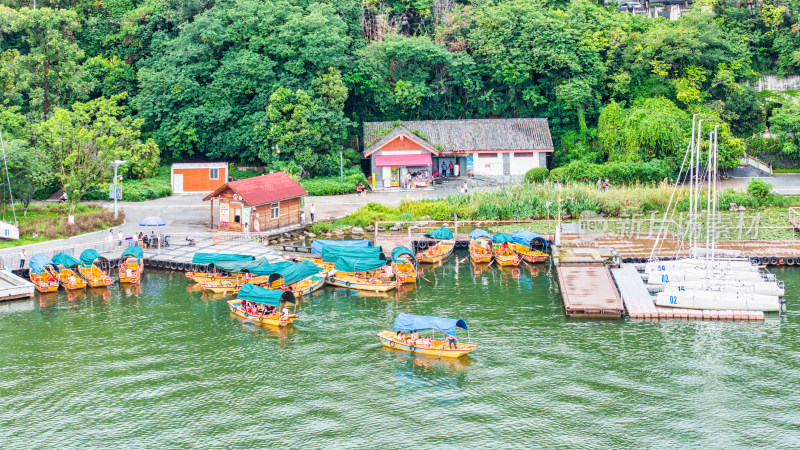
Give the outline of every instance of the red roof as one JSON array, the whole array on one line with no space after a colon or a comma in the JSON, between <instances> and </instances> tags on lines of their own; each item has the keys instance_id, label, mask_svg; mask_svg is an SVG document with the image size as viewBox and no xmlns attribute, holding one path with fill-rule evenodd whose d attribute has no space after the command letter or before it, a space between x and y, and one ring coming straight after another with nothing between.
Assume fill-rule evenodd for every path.
<instances>
[{"instance_id":1,"label":"red roof","mask_svg":"<svg viewBox=\"0 0 800 450\"><path fill-rule=\"evenodd\" d=\"M204 201L213 198L217 196L226 189L230 188L251 206L255 206L303 196L309 193L282 171L277 173L269 174L251 178L229 182L219 188L215 191L204 198Z\"/></svg>"}]
</instances>

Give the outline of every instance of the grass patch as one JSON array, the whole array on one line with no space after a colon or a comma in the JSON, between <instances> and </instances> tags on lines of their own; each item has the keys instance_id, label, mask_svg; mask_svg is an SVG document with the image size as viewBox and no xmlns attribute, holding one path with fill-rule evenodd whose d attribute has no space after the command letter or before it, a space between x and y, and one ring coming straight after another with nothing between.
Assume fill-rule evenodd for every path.
<instances>
[{"instance_id":1,"label":"grass patch","mask_svg":"<svg viewBox=\"0 0 800 450\"><path fill-rule=\"evenodd\" d=\"M130 179L123 180L121 183L122 189L122 201L142 201L151 200L168 196L172 194L170 177L171 171L171 166L161 166L158 170L158 174L154 177L136 180ZM87 193L82 200L109 200L109 185L105 184L89 191Z\"/></svg>"},{"instance_id":2,"label":"grass patch","mask_svg":"<svg viewBox=\"0 0 800 450\"><path fill-rule=\"evenodd\" d=\"M93 204L80 204L76 207L74 224L68 224L68 205L46 204L44 205L31 205L28 209L28 214L24 217L17 215L20 237L19 241L0 241L0 248L8 248L56 239L66 238L80 234L106 229L122 224L125 216L123 212L119 212L119 218L115 220L113 216L113 212Z\"/></svg>"}]
</instances>

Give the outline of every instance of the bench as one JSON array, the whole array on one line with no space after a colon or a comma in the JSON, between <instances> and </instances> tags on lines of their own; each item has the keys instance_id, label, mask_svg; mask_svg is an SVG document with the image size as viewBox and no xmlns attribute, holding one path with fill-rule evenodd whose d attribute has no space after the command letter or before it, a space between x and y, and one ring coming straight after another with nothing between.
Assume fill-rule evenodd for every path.
<instances>
[{"instance_id":1,"label":"bench","mask_svg":"<svg viewBox=\"0 0 800 450\"><path fill-rule=\"evenodd\" d=\"M298 252L312 253L311 251L311 247L307 246L287 244L279 244L280 250Z\"/></svg>"}]
</instances>

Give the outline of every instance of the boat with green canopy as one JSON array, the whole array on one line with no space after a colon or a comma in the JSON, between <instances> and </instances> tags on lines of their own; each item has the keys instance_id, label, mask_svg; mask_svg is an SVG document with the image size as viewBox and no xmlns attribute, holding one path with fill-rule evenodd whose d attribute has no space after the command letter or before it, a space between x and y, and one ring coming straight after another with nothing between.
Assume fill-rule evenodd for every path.
<instances>
[{"instance_id":1,"label":"boat with green canopy","mask_svg":"<svg viewBox=\"0 0 800 450\"><path fill-rule=\"evenodd\" d=\"M211 276L207 277L200 282L203 290L224 294L238 292L245 284L249 283L257 285L268 285L269 275L292 263L284 262L270 264L264 256L258 259L250 261L231 261L215 263L215 266L233 274L228 276Z\"/></svg>"},{"instance_id":2,"label":"boat with green canopy","mask_svg":"<svg viewBox=\"0 0 800 450\"><path fill-rule=\"evenodd\" d=\"M401 351L417 354L440 357L457 358L463 356L476 349L477 345L469 343L457 343L457 327L468 331L468 325L464 320L430 316L424 316L400 313L395 320L393 327L394 331L385 330L377 334L383 345ZM418 331L433 330L442 332L446 336L441 340L436 340L430 337L424 337L418 336ZM411 332L409 336L404 335L403 332Z\"/></svg>"},{"instance_id":3,"label":"boat with green canopy","mask_svg":"<svg viewBox=\"0 0 800 450\"><path fill-rule=\"evenodd\" d=\"M374 258L386 260L382 247L361 247L325 245L322 250L321 258L309 257L305 258L301 257L296 259L311 261L327 272L333 269L334 263L341 257L370 259Z\"/></svg>"},{"instance_id":4,"label":"boat with green canopy","mask_svg":"<svg viewBox=\"0 0 800 450\"><path fill-rule=\"evenodd\" d=\"M402 246L397 246L391 251L393 268L397 275L398 279L401 283L416 283L417 279L417 269L418 261L415 255L409 248Z\"/></svg>"},{"instance_id":5,"label":"boat with green canopy","mask_svg":"<svg viewBox=\"0 0 800 450\"><path fill-rule=\"evenodd\" d=\"M58 281L68 290L72 290L85 289L87 285L86 281L77 270L81 263L81 261L68 254L62 252L52 256L52 261L58 268Z\"/></svg>"},{"instance_id":6,"label":"boat with green canopy","mask_svg":"<svg viewBox=\"0 0 800 450\"><path fill-rule=\"evenodd\" d=\"M521 259L515 250L510 244L514 243L513 237L505 233L496 233L492 238L492 252L495 260L499 266L517 266L521 263Z\"/></svg>"},{"instance_id":7,"label":"boat with green canopy","mask_svg":"<svg viewBox=\"0 0 800 450\"><path fill-rule=\"evenodd\" d=\"M144 269L144 264L142 264L143 252L140 247L132 246L125 249L121 255L120 259L119 274L119 279L120 283L128 283L135 284L140 282Z\"/></svg>"},{"instance_id":8,"label":"boat with green canopy","mask_svg":"<svg viewBox=\"0 0 800 450\"><path fill-rule=\"evenodd\" d=\"M292 291L297 296L301 296L309 294L323 287L327 276L319 266L310 261L302 261L287 266L270 275L268 281L269 287L273 289L288 290Z\"/></svg>"},{"instance_id":9,"label":"boat with green canopy","mask_svg":"<svg viewBox=\"0 0 800 450\"><path fill-rule=\"evenodd\" d=\"M297 319L297 314L289 314L286 308L281 309L287 302L296 305L296 297L292 291L275 290L261 287L248 283L241 288L236 298L227 302L231 311L235 315L257 323L276 326L287 326Z\"/></svg>"},{"instance_id":10,"label":"boat with green canopy","mask_svg":"<svg viewBox=\"0 0 800 450\"><path fill-rule=\"evenodd\" d=\"M193 255L192 265L198 265L207 266L209 271L187 271L185 275L197 283L200 283L204 280L210 278L215 280L223 276L217 273L216 263L237 262L243 262L252 261L256 259L253 255L220 253L208 253L198 252Z\"/></svg>"},{"instance_id":11,"label":"boat with green canopy","mask_svg":"<svg viewBox=\"0 0 800 450\"><path fill-rule=\"evenodd\" d=\"M399 283L393 269L392 265L387 263L386 259L374 258L361 258L341 257L336 260L333 268L328 274L327 283L338 287L379 292L385 292L396 288Z\"/></svg>"},{"instance_id":12,"label":"boat with green canopy","mask_svg":"<svg viewBox=\"0 0 800 450\"><path fill-rule=\"evenodd\" d=\"M94 249L85 249L80 255L80 265L78 266L78 270L81 275L87 282L89 287L107 287L113 284L113 280L107 273L94 263L100 259L101 264L107 264L107 260L103 257Z\"/></svg>"},{"instance_id":13,"label":"boat with green canopy","mask_svg":"<svg viewBox=\"0 0 800 450\"><path fill-rule=\"evenodd\" d=\"M434 245L429 247L416 255L417 260L424 263L437 263L449 257L453 254L455 243L454 235L451 230L445 227L441 227L437 229L425 234L425 236L435 240Z\"/></svg>"}]
</instances>

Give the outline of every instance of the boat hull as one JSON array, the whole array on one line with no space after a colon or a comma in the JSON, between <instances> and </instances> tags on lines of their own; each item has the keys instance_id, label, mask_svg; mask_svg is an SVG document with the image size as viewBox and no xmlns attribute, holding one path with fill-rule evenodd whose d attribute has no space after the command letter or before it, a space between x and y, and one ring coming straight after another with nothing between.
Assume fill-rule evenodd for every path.
<instances>
[{"instance_id":1,"label":"boat hull","mask_svg":"<svg viewBox=\"0 0 800 450\"><path fill-rule=\"evenodd\" d=\"M471 239L469 245L469 252L471 261L475 263L486 263L491 262L493 256L491 250L482 244L480 240ZM488 240L482 240L488 243Z\"/></svg>"},{"instance_id":2,"label":"boat hull","mask_svg":"<svg viewBox=\"0 0 800 450\"><path fill-rule=\"evenodd\" d=\"M106 287L113 284L113 279L96 266L92 265L91 267L81 267L79 271L81 275L86 281L89 287L93 288Z\"/></svg>"},{"instance_id":3,"label":"boat hull","mask_svg":"<svg viewBox=\"0 0 800 450\"><path fill-rule=\"evenodd\" d=\"M539 263L544 262L548 259L549 255L538 250L534 250L530 248L520 244L515 243L513 248L516 251L520 258L529 263Z\"/></svg>"},{"instance_id":4,"label":"boat hull","mask_svg":"<svg viewBox=\"0 0 800 450\"><path fill-rule=\"evenodd\" d=\"M252 315L243 310L239 306L242 300L235 299L228 301L229 308L233 314L239 317L259 324L283 327L290 325L295 320L299 317L295 314L291 314L283 318L280 314L274 314L267 316Z\"/></svg>"},{"instance_id":5,"label":"boat hull","mask_svg":"<svg viewBox=\"0 0 800 450\"><path fill-rule=\"evenodd\" d=\"M140 264L136 258L127 258L125 262L119 267L119 283L125 283L136 284L140 282L144 269L143 264ZM129 267L131 271L130 275L128 275L127 270Z\"/></svg>"},{"instance_id":6,"label":"boat hull","mask_svg":"<svg viewBox=\"0 0 800 450\"><path fill-rule=\"evenodd\" d=\"M59 266L59 282L63 285L66 290L74 290L85 289L87 286L86 280L85 280L77 273L73 270L69 268L64 268L63 266ZM74 277L74 281L71 284L69 280L71 276Z\"/></svg>"},{"instance_id":7,"label":"boat hull","mask_svg":"<svg viewBox=\"0 0 800 450\"><path fill-rule=\"evenodd\" d=\"M397 283L394 281L371 281L367 279L353 276L338 274L331 276L329 275L326 282L331 285L351 289L380 292L386 292L397 288Z\"/></svg>"},{"instance_id":8,"label":"boat hull","mask_svg":"<svg viewBox=\"0 0 800 450\"><path fill-rule=\"evenodd\" d=\"M521 259L516 253L510 246L504 251L501 246L495 243L493 246L494 259L499 266L517 266L521 263Z\"/></svg>"},{"instance_id":9,"label":"boat hull","mask_svg":"<svg viewBox=\"0 0 800 450\"><path fill-rule=\"evenodd\" d=\"M302 296L310 294L317 290L321 289L325 284L327 276L322 275L315 275L299 281L287 287L291 291L297 296ZM278 287L278 289L283 289L282 287Z\"/></svg>"},{"instance_id":10,"label":"boat hull","mask_svg":"<svg viewBox=\"0 0 800 450\"><path fill-rule=\"evenodd\" d=\"M754 311L775 312L780 311L780 302L779 297L775 296L707 291L672 293L661 292L656 295L655 305L664 307L709 310L737 310Z\"/></svg>"},{"instance_id":11,"label":"boat hull","mask_svg":"<svg viewBox=\"0 0 800 450\"><path fill-rule=\"evenodd\" d=\"M427 249L423 252L419 253L417 256L418 261L422 263L437 263L451 256L454 250L455 244L455 240L451 240L447 241L441 241L436 245Z\"/></svg>"},{"instance_id":12,"label":"boat hull","mask_svg":"<svg viewBox=\"0 0 800 450\"><path fill-rule=\"evenodd\" d=\"M48 273L40 274L33 273L32 271L29 271L29 277L31 281L35 286L36 290L41 293L56 292L59 287L59 280Z\"/></svg>"},{"instance_id":13,"label":"boat hull","mask_svg":"<svg viewBox=\"0 0 800 450\"><path fill-rule=\"evenodd\" d=\"M398 278L401 283L406 283L411 284L417 282L417 272L415 268L413 263L401 259L397 262L394 263L394 273L398 274Z\"/></svg>"},{"instance_id":14,"label":"boat hull","mask_svg":"<svg viewBox=\"0 0 800 450\"><path fill-rule=\"evenodd\" d=\"M400 342L396 340L396 335L390 331L383 331L377 334L383 345L399 351L415 354L432 356L446 358L458 358L466 355L477 348L477 345L471 344L457 344L458 349L449 349L442 341L433 341L434 347L417 347L408 343Z\"/></svg>"}]
</instances>

